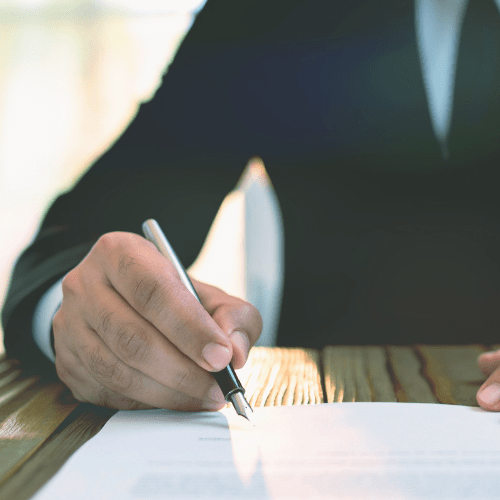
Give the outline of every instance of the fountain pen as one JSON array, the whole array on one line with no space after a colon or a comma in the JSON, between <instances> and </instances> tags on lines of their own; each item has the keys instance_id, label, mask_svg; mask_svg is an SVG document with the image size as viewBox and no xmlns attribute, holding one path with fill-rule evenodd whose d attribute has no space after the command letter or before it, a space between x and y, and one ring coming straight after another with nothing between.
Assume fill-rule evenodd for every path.
<instances>
[{"instance_id":1,"label":"fountain pen","mask_svg":"<svg viewBox=\"0 0 500 500\"><path fill-rule=\"evenodd\" d=\"M231 363L225 368L218 372L212 373L223 393L226 401L231 403L238 414L253 423L251 415L253 411L246 399L244 395L245 390L241 384ZM162 255L169 259L176 269L181 280L189 291L193 294L198 301L201 302L184 268L160 227L156 220L149 219L143 223L142 227L145 237L155 245Z\"/></svg>"}]
</instances>

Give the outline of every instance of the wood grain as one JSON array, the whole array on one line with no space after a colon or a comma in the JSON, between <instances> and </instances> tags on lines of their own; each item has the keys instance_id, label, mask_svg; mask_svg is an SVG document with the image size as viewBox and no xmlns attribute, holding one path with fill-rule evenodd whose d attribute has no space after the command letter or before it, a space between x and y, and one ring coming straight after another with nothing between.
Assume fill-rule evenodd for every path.
<instances>
[{"instance_id":1,"label":"wood grain","mask_svg":"<svg viewBox=\"0 0 500 500\"><path fill-rule=\"evenodd\" d=\"M0 500L27 500L52 477L75 451L98 432L115 411L97 407L89 404L80 404L72 413L56 430L53 434L30 459L23 464L16 473L0 484Z\"/></svg>"},{"instance_id":2,"label":"wood grain","mask_svg":"<svg viewBox=\"0 0 500 500\"><path fill-rule=\"evenodd\" d=\"M316 350L254 348L244 369L238 371L238 376L246 388L248 401L254 406L262 406L322 403L323 399L319 366L319 354ZM63 465L67 458L91 437L96 434L114 412L90 405L80 405L50 438L43 443L35 454L22 463L20 467L0 484L0 500L15 498L21 500L27 499L35 492Z\"/></svg>"},{"instance_id":3,"label":"wood grain","mask_svg":"<svg viewBox=\"0 0 500 500\"><path fill-rule=\"evenodd\" d=\"M26 377L23 373L18 362L15 360L4 359L0 361L0 419L5 412L11 410L3 408L23 393L27 389L37 383L40 378L36 376Z\"/></svg>"},{"instance_id":4,"label":"wood grain","mask_svg":"<svg viewBox=\"0 0 500 500\"><path fill-rule=\"evenodd\" d=\"M476 393L484 380L484 376L479 369L476 361L479 354L484 352L484 347L477 345L455 346L448 345L444 346L440 345L433 346L427 345L420 345L416 347L423 361L423 373L427 378L438 401L445 404L455 404L471 406L477 406Z\"/></svg>"},{"instance_id":5,"label":"wood grain","mask_svg":"<svg viewBox=\"0 0 500 500\"><path fill-rule=\"evenodd\" d=\"M14 359L8 359L4 357L3 357L1 358L0 359L0 382L1 380L5 374L15 368L20 366L20 362Z\"/></svg>"},{"instance_id":6,"label":"wood grain","mask_svg":"<svg viewBox=\"0 0 500 500\"><path fill-rule=\"evenodd\" d=\"M393 402L397 401L395 390L387 364L387 356L384 348L379 346L328 346L323 349L322 354L323 371L327 402L361 402L378 401Z\"/></svg>"},{"instance_id":7,"label":"wood grain","mask_svg":"<svg viewBox=\"0 0 500 500\"><path fill-rule=\"evenodd\" d=\"M54 383L43 385L38 385L35 391L20 405L4 419L0 425L0 469L2 473L0 485L17 471L28 458L33 455L44 442L77 406L77 402L71 397L68 390L60 383Z\"/></svg>"},{"instance_id":8,"label":"wood grain","mask_svg":"<svg viewBox=\"0 0 500 500\"><path fill-rule=\"evenodd\" d=\"M412 347L406 346L388 346L387 351L389 363L397 399L400 402L438 403L437 399L433 393L432 388L427 378L422 375L422 360Z\"/></svg>"},{"instance_id":9,"label":"wood grain","mask_svg":"<svg viewBox=\"0 0 500 500\"><path fill-rule=\"evenodd\" d=\"M250 353L247 363L244 368L238 371L238 376L246 390L246 396L251 406L269 406L315 404L323 402L323 395L319 365L319 354L317 350L307 349L254 347Z\"/></svg>"},{"instance_id":10,"label":"wood grain","mask_svg":"<svg viewBox=\"0 0 500 500\"><path fill-rule=\"evenodd\" d=\"M485 378L476 365L476 357L484 350L482 346L414 346L333 346L325 348L320 355L315 349L253 348L246 366L238 374L247 391L247 397L253 406L265 406L350 401L394 401L476 405L475 393ZM99 430L114 412L87 404L77 404L61 383L42 383L39 378L24 376L17 362L0 356L0 500L25 500L35 492L63 465L67 458ZM322 370L324 387L323 391L321 376Z\"/></svg>"}]
</instances>

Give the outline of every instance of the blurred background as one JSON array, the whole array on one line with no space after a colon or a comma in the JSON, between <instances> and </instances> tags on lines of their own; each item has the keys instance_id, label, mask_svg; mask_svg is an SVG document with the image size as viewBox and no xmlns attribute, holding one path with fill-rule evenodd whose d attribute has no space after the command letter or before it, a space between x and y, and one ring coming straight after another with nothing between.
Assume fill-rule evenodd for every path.
<instances>
[{"instance_id":1,"label":"blurred background","mask_svg":"<svg viewBox=\"0 0 500 500\"><path fill-rule=\"evenodd\" d=\"M3 303L13 264L20 251L33 237L39 222L52 199L75 182L101 153L109 147L134 116L141 102L152 98L179 44L205 0L0 0L0 303ZM3 336L0 330L0 351L3 350Z\"/></svg>"}]
</instances>

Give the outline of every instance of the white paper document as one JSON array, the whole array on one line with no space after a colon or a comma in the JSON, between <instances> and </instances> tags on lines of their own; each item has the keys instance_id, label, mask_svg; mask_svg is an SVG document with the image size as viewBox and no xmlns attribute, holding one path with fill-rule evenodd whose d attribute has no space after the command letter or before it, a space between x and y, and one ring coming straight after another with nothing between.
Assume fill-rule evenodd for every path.
<instances>
[{"instance_id":1,"label":"white paper document","mask_svg":"<svg viewBox=\"0 0 500 500\"><path fill-rule=\"evenodd\" d=\"M411 499L500 498L500 414L487 412L477 408L444 405L391 403L339 403L301 406L255 408L255 427L229 409L213 413L184 413L162 410L118 412L99 433L75 453L56 476L35 496L36 500L163 499L218 500Z\"/></svg>"}]
</instances>

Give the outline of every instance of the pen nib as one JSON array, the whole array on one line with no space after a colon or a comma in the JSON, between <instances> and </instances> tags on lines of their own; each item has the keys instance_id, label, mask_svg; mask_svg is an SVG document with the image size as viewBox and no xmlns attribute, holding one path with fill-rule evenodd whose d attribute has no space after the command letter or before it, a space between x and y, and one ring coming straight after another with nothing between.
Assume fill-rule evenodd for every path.
<instances>
[{"instance_id":1,"label":"pen nib","mask_svg":"<svg viewBox=\"0 0 500 500\"><path fill-rule=\"evenodd\" d=\"M256 425L255 424L252 417L253 411L251 407L245 398L242 392L236 392L230 396L231 403L232 403L237 413L241 416L247 419L252 425Z\"/></svg>"}]
</instances>

